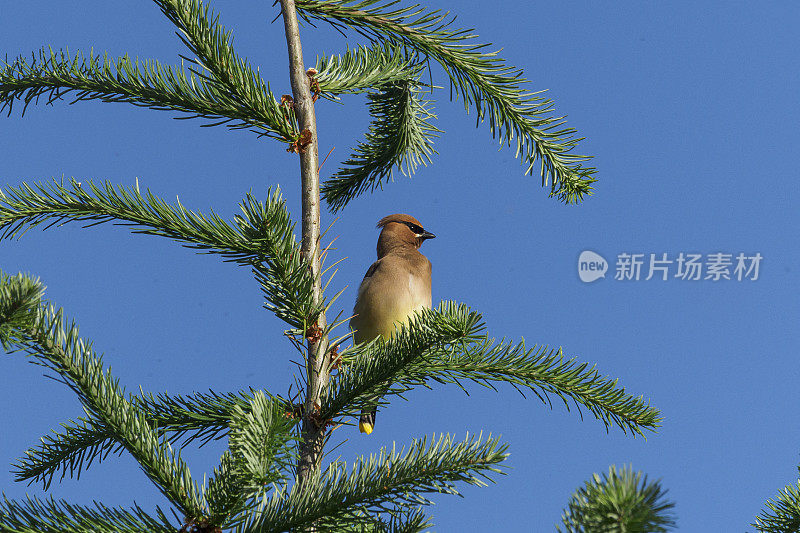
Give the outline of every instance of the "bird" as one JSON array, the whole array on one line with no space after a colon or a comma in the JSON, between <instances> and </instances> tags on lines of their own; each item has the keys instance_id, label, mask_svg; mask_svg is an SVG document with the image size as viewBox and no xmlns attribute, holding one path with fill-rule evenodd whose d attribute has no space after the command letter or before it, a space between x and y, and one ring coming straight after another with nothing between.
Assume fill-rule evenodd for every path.
<instances>
[{"instance_id":1,"label":"bird","mask_svg":"<svg viewBox=\"0 0 800 533\"><path fill-rule=\"evenodd\" d=\"M418 250L424 241L435 238L434 234L425 230L418 220L408 214L392 214L381 219L376 226L381 229L377 244L377 260L368 269L359 287L352 318L349 323L356 344L369 342L378 337L389 340L399 325L407 323L409 318L418 310L432 307L431 287L432 263ZM374 428L377 407L362 412L359 421L360 433L371 434Z\"/></svg>"}]
</instances>

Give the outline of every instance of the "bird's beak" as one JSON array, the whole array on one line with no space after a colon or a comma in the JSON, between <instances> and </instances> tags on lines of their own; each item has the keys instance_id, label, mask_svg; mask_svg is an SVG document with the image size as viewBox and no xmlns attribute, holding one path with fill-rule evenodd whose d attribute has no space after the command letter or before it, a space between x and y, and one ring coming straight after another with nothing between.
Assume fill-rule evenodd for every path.
<instances>
[{"instance_id":1,"label":"bird's beak","mask_svg":"<svg viewBox=\"0 0 800 533\"><path fill-rule=\"evenodd\" d=\"M422 241L426 240L427 239L432 239L436 237L433 233L426 231L425 231L420 235L418 235L418 238Z\"/></svg>"}]
</instances>

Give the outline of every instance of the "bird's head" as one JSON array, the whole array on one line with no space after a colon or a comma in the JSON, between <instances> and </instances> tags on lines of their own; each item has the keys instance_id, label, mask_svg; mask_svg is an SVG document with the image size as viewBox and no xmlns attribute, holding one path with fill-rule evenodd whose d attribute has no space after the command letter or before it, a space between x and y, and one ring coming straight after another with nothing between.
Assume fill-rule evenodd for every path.
<instances>
[{"instance_id":1,"label":"bird's head","mask_svg":"<svg viewBox=\"0 0 800 533\"><path fill-rule=\"evenodd\" d=\"M385 217L378 222L377 227L382 228L378 243L378 256L381 257L390 249L400 246L412 246L417 250L425 240L435 238L434 234L429 232L424 229L419 221L410 215L402 214L394 214Z\"/></svg>"}]
</instances>

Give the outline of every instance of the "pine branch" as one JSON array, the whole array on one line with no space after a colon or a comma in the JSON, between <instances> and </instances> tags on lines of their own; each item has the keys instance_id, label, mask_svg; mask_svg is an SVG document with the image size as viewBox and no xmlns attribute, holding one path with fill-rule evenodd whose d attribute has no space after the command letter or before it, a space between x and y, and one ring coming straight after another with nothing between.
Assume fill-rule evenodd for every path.
<instances>
[{"instance_id":1,"label":"pine branch","mask_svg":"<svg viewBox=\"0 0 800 533\"><path fill-rule=\"evenodd\" d=\"M423 514L420 509L414 509L402 514L398 516L394 516L384 525L376 530L383 533L420 533L429 530L433 525L431 519Z\"/></svg>"},{"instance_id":2,"label":"pine branch","mask_svg":"<svg viewBox=\"0 0 800 533\"><path fill-rule=\"evenodd\" d=\"M412 175L419 164L425 164L431 160L433 137L440 132L429 120L435 118L430 109L430 102L423 98L423 86L418 80L423 67L418 57L403 47L385 41L370 48L360 46L342 55L318 58L315 79L319 84L321 95L369 92L370 112L373 119L365 139L345 163L346 168L339 171L323 184L322 193L331 211L338 211L354 198L365 192L382 186L383 182L393 179L393 168L397 167L404 175Z\"/></svg>"},{"instance_id":3,"label":"pine branch","mask_svg":"<svg viewBox=\"0 0 800 533\"><path fill-rule=\"evenodd\" d=\"M285 404L270 400L264 393L258 392L246 410L237 405L232 421L229 439L231 454L238 463L242 472L248 479L249 484L262 486L274 483L283 483L289 480L285 474L295 465L296 455L294 448L294 438L291 432L295 424L286 413Z\"/></svg>"},{"instance_id":4,"label":"pine branch","mask_svg":"<svg viewBox=\"0 0 800 533\"><path fill-rule=\"evenodd\" d=\"M425 439L415 439L407 451L383 448L378 456L358 459L348 475L345 464L337 462L330 465L326 472L312 483L297 485L288 494L277 492L251 515L241 528L242 533L257 532L265 533L298 529L313 524L323 530L350 519L355 525L366 514L392 511L399 507L426 505L432 503L424 496L432 493L459 494L455 484L460 482L478 486L486 486L490 474L502 473L497 466L507 457L505 445L501 445L498 439L482 440L482 436L472 437L456 444L449 435L430 443Z\"/></svg>"},{"instance_id":5,"label":"pine branch","mask_svg":"<svg viewBox=\"0 0 800 533\"><path fill-rule=\"evenodd\" d=\"M448 14L437 11L427 11L418 4L403 8L395 8L397 1L351 0L332 2L320 0L296 0L298 11L309 22L313 19L326 21L338 28L351 27L378 43L387 40L407 46L437 61L446 71L456 95L462 97L466 108L475 107L478 124L487 119L493 136L503 144L511 145L515 138L516 155L521 157L528 174L540 160L542 187L550 185L550 194L567 203L578 203L591 191L596 169L582 166L590 157L571 153L581 139L575 137L576 130L564 126L564 117L550 117L554 102L541 96L541 92L530 92L523 87L528 83L520 69L506 65L496 52L486 52L488 45L475 43L471 30L454 28Z\"/></svg>"},{"instance_id":6,"label":"pine branch","mask_svg":"<svg viewBox=\"0 0 800 533\"><path fill-rule=\"evenodd\" d=\"M56 52L51 49L42 49L28 61L19 56L12 64L0 60L0 111L7 110L10 115L16 100L22 102L24 112L31 103L44 96L48 105L69 95L73 103L85 100L99 100L105 102L123 102L159 110L172 110L190 114L189 118L202 118L215 121L212 125L224 124L233 129L250 129L259 135L291 142L297 135L292 124L286 118L268 87L252 72L246 100L219 86L206 76L163 65L156 60L132 61L127 55L114 59L89 54L88 58L79 52L72 58L68 50Z\"/></svg>"},{"instance_id":7,"label":"pine branch","mask_svg":"<svg viewBox=\"0 0 800 533\"><path fill-rule=\"evenodd\" d=\"M433 524L430 519L419 509L409 509L411 510L394 511L377 515L364 513L355 521L349 517L338 522L334 521L331 526L331 530L344 533L420 533L424 531L429 531Z\"/></svg>"},{"instance_id":8,"label":"pine branch","mask_svg":"<svg viewBox=\"0 0 800 533\"><path fill-rule=\"evenodd\" d=\"M6 302L0 310L0 346L5 350L10 349L11 345L19 340L18 333L20 329L28 324L31 316L39 306L43 297L44 287L39 280L20 273L14 276L7 275L0 270L0 302Z\"/></svg>"},{"instance_id":9,"label":"pine branch","mask_svg":"<svg viewBox=\"0 0 800 533\"><path fill-rule=\"evenodd\" d=\"M778 492L777 496L766 501L766 506L756 518L755 522L751 524L757 531L764 533L783 533L800 531L800 482L792 485L788 485Z\"/></svg>"},{"instance_id":10,"label":"pine branch","mask_svg":"<svg viewBox=\"0 0 800 533\"><path fill-rule=\"evenodd\" d=\"M41 482L45 491L49 488L55 474L60 473L61 481L68 473L71 478L79 479L82 471L89 468L95 461L99 464L110 454L121 455L125 447L114 439L114 434L111 428L99 421L81 417L77 421L73 420L61 424L63 430L41 438L37 446L26 451L25 456L12 464L12 472L17 482L26 481L30 483Z\"/></svg>"},{"instance_id":11,"label":"pine branch","mask_svg":"<svg viewBox=\"0 0 800 533\"><path fill-rule=\"evenodd\" d=\"M419 164L426 165L435 151L432 146L434 137L441 131L429 122L435 117L430 110L430 101L422 99L422 92L417 80L382 85L380 90L369 94L370 114L373 118L364 141L359 143L350 158L343 163L343 167L322 185L322 194L332 212L339 211L351 200L367 191L372 191L393 179L393 170L396 166L403 175L411 176Z\"/></svg>"},{"instance_id":12,"label":"pine branch","mask_svg":"<svg viewBox=\"0 0 800 533\"><path fill-rule=\"evenodd\" d=\"M423 69L423 65L418 56L409 52L407 48L388 42L382 42L371 47L361 46L347 50L345 54L318 57L315 69L319 72L313 77L319 84L321 96L331 98L335 95L348 94L357 94L373 90L379 87L396 83L406 83L418 80Z\"/></svg>"},{"instance_id":13,"label":"pine branch","mask_svg":"<svg viewBox=\"0 0 800 533\"><path fill-rule=\"evenodd\" d=\"M660 482L648 482L648 478L639 471L634 473L631 466L625 467L618 471L612 464L608 473L601 476L595 473L592 479L574 493L562 515L562 522L566 533L592 533L596 532L613 533L641 532L664 533L674 528L676 524L671 512L676 504L666 499L667 490L662 489Z\"/></svg>"},{"instance_id":14,"label":"pine branch","mask_svg":"<svg viewBox=\"0 0 800 533\"><path fill-rule=\"evenodd\" d=\"M30 496L23 502L12 501L3 496L3 501L0 505L0 530L9 533L84 533L89 532L140 533L144 532L155 533L173 533L179 528L170 523L161 509L157 508L155 517L149 515L136 505L130 510L107 507L95 501L94 508L72 505L61 500L50 499L42 501Z\"/></svg>"},{"instance_id":15,"label":"pine branch","mask_svg":"<svg viewBox=\"0 0 800 533\"><path fill-rule=\"evenodd\" d=\"M507 383L518 389L526 388L532 391L544 402L549 403L551 394L560 398L568 409L570 400L580 409L585 408L609 429L615 425L627 433L643 435L642 429L655 430L661 423L660 413L640 397L633 396L617 385L617 380L600 375L594 366L571 359L565 360L560 350L549 350L545 347L526 348L524 343L496 342L480 333L484 328L479 314L462 305L446 301L435 311L422 311L387 342L378 341L342 354L346 363L340 374L334 377L330 393L320 413L323 419L355 415L365 408L386 403L382 398L387 395L400 395L417 386L428 386L429 381L457 385L463 389L462 380L494 388L494 383Z\"/></svg>"},{"instance_id":16,"label":"pine branch","mask_svg":"<svg viewBox=\"0 0 800 533\"><path fill-rule=\"evenodd\" d=\"M282 133L285 141L294 142L299 138L302 128L294 114L284 111L261 79L259 71L251 68L247 60L239 57L234 51L232 32L226 30L219 22L219 16L215 14L199 0L154 0L165 15L180 31L179 38L197 58L190 60L205 71L197 74L203 76L207 73L209 82L217 86L222 93L230 94L231 98L245 103L257 113L267 113L280 121L284 126ZM288 121L279 117L285 117Z\"/></svg>"},{"instance_id":17,"label":"pine branch","mask_svg":"<svg viewBox=\"0 0 800 533\"><path fill-rule=\"evenodd\" d=\"M440 383L461 385L461 381L471 381L494 389L493 383L509 383L522 393L521 388L526 388L534 392L544 403L551 404L549 395L554 395L561 399L569 411L570 400L577 408L580 414L583 407L605 425L607 430L616 425L625 433L644 435L642 429L654 430L659 427L662 419L658 410L646 403L641 396L634 396L626 392L624 387L618 386L618 380L600 374L592 364L578 362L576 358L565 359L560 348L556 350L537 345L527 349L524 342L515 343L502 341L496 345L494 339L484 338L480 341L443 348L438 346L410 365L398 377L398 381L413 383L428 378Z\"/></svg>"},{"instance_id":18,"label":"pine branch","mask_svg":"<svg viewBox=\"0 0 800 533\"><path fill-rule=\"evenodd\" d=\"M419 508L391 516L388 520L381 520L373 526L375 533L418 533L429 530L433 525L429 517L425 516Z\"/></svg>"},{"instance_id":19,"label":"pine branch","mask_svg":"<svg viewBox=\"0 0 800 533\"><path fill-rule=\"evenodd\" d=\"M254 218L238 219L239 228L233 227L213 212L208 216L188 210L181 205L171 206L148 190L142 195L137 188L116 187L106 180L99 186L90 181L85 184L72 178L67 188L61 180L31 185L24 183L18 188L8 187L0 193L0 239L18 239L27 231L45 222L59 226L71 221L111 222L138 227L136 233L163 236L179 241L190 247L221 255L226 259L249 265L260 255L265 247L264 238L260 233L265 230L257 216L258 211L269 211L260 206L250 209ZM269 196L268 205L281 203L281 193L277 190ZM248 196L248 204L259 204L252 196ZM249 206L239 205L247 215Z\"/></svg>"},{"instance_id":20,"label":"pine branch","mask_svg":"<svg viewBox=\"0 0 800 533\"><path fill-rule=\"evenodd\" d=\"M203 446L213 440L219 440L227 435L235 414L242 411L247 412L256 395L265 395L272 401L286 405L286 401L261 390L251 389L234 393L219 394L212 391L205 393L196 392L186 396L176 396L163 393L157 395L143 394L132 398L133 403L139 408L144 410L147 414L160 429L169 433L171 442L183 441L180 446L185 446L196 440Z\"/></svg>"},{"instance_id":21,"label":"pine branch","mask_svg":"<svg viewBox=\"0 0 800 533\"><path fill-rule=\"evenodd\" d=\"M201 447L213 440L219 440L227 435L234 410L248 408L256 392L252 390L220 395L212 391L208 393L194 393L188 396L179 396L144 394L128 398L137 410L144 413L151 426L156 427L160 438L166 438L171 445L183 447L198 439ZM114 439L114 430L95 418L82 418L61 425L64 431L45 436L37 446L26 451L24 457L15 463L13 472L17 481L41 482L46 491L56 473L61 473L60 480L68 474L72 478L79 478L83 470L95 462L100 463L110 454L120 455L125 448ZM278 398L272 398L272 401L286 402Z\"/></svg>"},{"instance_id":22,"label":"pine branch","mask_svg":"<svg viewBox=\"0 0 800 533\"><path fill-rule=\"evenodd\" d=\"M230 94L233 99L246 102L256 110L264 110L276 117L286 116L292 124L284 132L284 140L292 142L298 139L301 130L293 114L285 113L262 80L258 70L253 71L247 60L239 57L234 51L232 32L226 30L219 22L219 16L214 13L200 0L153 0L163 13L179 30L178 37L197 58L189 60L204 70L200 75L204 76L222 92Z\"/></svg>"},{"instance_id":23,"label":"pine branch","mask_svg":"<svg viewBox=\"0 0 800 533\"><path fill-rule=\"evenodd\" d=\"M31 312L26 322L19 328L12 348L27 353L44 366L56 372L66 384L77 394L87 413L101 421L113 430L114 436L139 463L145 473L168 499L189 517L198 517L203 515L204 504L191 477L187 466L168 444L160 442L157 432L142 412L137 409L125 398L124 391L116 378L103 369L102 358L94 353L91 343L80 338L74 322L66 327L62 309L57 311L51 306L41 306ZM0 300L0 317L8 315L16 302Z\"/></svg>"},{"instance_id":24,"label":"pine branch","mask_svg":"<svg viewBox=\"0 0 800 533\"><path fill-rule=\"evenodd\" d=\"M85 185L71 178L68 188L58 181L28 185L23 183L19 188L8 187L5 191L0 190L0 239L18 238L28 230L46 222L48 227L72 221L113 222L137 227L133 232L167 237L204 252L222 255L226 259L252 268L267 299L265 307L295 328L301 328L324 308L325 303L315 304L312 298L313 278L306 266L294 237L294 227L279 188L269 194L264 204L249 194L240 205L242 214L235 217L234 224L229 224L212 211L209 216L186 209L179 203L174 207L147 190L143 196L137 188L116 187L107 181L100 185L89 182Z\"/></svg>"},{"instance_id":25,"label":"pine branch","mask_svg":"<svg viewBox=\"0 0 800 533\"><path fill-rule=\"evenodd\" d=\"M210 509L209 524L221 526L231 522L232 518L248 510L252 506L248 503L266 492L274 483L285 487L288 478L286 474L296 462L295 439L291 432L294 423L285 416L285 408L281 403L270 400L265 394L257 392L246 410L237 406L232 420L228 451L224 454L220 465L215 471L204 493Z\"/></svg>"},{"instance_id":26,"label":"pine branch","mask_svg":"<svg viewBox=\"0 0 800 533\"><path fill-rule=\"evenodd\" d=\"M386 395L401 395L415 386L424 385L426 379L397 379L414 360L422 358L435 346L472 340L480 328L480 315L463 305L448 302L442 304L436 312L425 310L419 312L388 341L377 340L367 345L358 345L351 349L342 351L343 368L332 379L331 386L320 410L320 418L326 420L339 416L355 415L361 411L386 402L380 400Z\"/></svg>"}]
</instances>

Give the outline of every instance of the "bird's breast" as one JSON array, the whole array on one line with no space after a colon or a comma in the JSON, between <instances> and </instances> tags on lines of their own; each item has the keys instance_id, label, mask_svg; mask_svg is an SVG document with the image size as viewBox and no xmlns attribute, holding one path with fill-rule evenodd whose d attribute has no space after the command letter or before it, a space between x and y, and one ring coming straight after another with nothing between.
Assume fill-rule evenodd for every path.
<instances>
[{"instance_id":1,"label":"bird's breast","mask_svg":"<svg viewBox=\"0 0 800 533\"><path fill-rule=\"evenodd\" d=\"M408 307L415 311L424 308L431 308L431 297L430 282L426 283L424 279L410 272L407 279L408 301Z\"/></svg>"},{"instance_id":2,"label":"bird's breast","mask_svg":"<svg viewBox=\"0 0 800 533\"><path fill-rule=\"evenodd\" d=\"M421 264L394 257L385 257L371 268L361 285L354 310L355 316L351 321L351 327L356 331L355 342L365 342L377 336L381 336L386 339L390 338L398 327L408 323L409 317L419 310L431 307L431 290L430 263L426 260Z\"/></svg>"},{"instance_id":3,"label":"bird's breast","mask_svg":"<svg viewBox=\"0 0 800 533\"><path fill-rule=\"evenodd\" d=\"M431 296L430 283L414 273L408 273L405 279L405 283L399 286L397 291L394 294L394 299L384 302L389 313L382 322L386 326L382 332L383 336L387 338L392 334L395 328L401 324L407 324L410 317L417 311L422 309L431 307Z\"/></svg>"}]
</instances>

